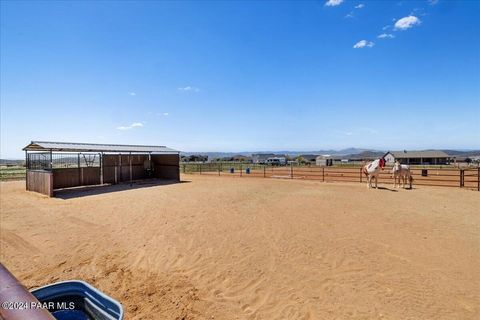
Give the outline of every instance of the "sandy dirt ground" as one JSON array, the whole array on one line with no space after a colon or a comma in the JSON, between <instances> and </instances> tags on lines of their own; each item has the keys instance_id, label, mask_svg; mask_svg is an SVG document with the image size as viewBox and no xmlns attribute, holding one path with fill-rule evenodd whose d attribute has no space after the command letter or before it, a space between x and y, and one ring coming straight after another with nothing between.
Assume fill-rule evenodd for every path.
<instances>
[{"instance_id":1,"label":"sandy dirt ground","mask_svg":"<svg viewBox=\"0 0 480 320\"><path fill-rule=\"evenodd\" d=\"M184 175L184 183L158 185L116 186L94 191L61 194L59 198L48 198L38 194L24 191L24 182L5 182L0 184L0 238L1 260L29 289L60 280L81 279L89 282L120 301L124 306L127 319L480 319L480 193L456 188L420 187L413 190L368 190L364 184L272 179L248 179L190 175Z\"/></svg>"}]
</instances>

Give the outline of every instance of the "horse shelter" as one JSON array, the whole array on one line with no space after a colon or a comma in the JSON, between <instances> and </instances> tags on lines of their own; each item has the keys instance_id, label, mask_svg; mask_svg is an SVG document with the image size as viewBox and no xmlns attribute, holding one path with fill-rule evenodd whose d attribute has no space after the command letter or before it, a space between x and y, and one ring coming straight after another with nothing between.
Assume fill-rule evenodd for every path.
<instances>
[{"instance_id":1,"label":"horse shelter","mask_svg":"<svg viewBox=\"0 0 480 320\"><path fill-rule=\"evenodd\" d=\"M167 180L180 181L179 158L179 151L162 146L128 145L85 143L76 143L33 141L24 148L26 160L26 190L38 192L52 197L55 190L74 187L120 183L154 178Z\"/></svg>"}]
</instances>

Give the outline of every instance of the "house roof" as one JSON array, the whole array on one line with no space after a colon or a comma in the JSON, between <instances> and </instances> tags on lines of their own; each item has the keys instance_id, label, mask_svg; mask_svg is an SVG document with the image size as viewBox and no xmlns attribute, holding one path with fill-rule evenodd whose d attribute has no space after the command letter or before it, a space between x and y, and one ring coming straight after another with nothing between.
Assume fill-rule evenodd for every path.
<instances>
[{"instance_id":1,"label":"house roof","mask_svg":"<svg viewBox=\"0 0 480 320\"><path fill-rule=\"evenodd\" d=\"M21 150L28 151L47 151L80 152L124 152L147 153L177 154L180 152L164 146L133 145L106 144L86 143L57 142L39 141L30 141L32 142Z\"/></svg>"},{"instance_id":2,"label":"house roof","mask_svg":"<svg viewBox=\"0 0 480 320\"><path fill-rule=\"evenodd\" d=\"M399 159L406 158L449 158L450 156L446 153L442 151L438 150L416 151L408 151L404 150L406 151L390 151L386 153L391 153L394 157Z\"/></svg>"}]
</instances>

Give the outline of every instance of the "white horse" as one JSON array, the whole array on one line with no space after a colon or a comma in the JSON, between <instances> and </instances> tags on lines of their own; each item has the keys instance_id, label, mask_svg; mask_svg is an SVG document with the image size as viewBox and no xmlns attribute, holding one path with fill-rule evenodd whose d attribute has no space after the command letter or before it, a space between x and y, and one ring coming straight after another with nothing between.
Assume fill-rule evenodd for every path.
<instances>
[{"instance_id":1,"label":"white horse","mask_svg":"<svg viewBox=\"0 0 480 320\"><path fill-rule=\"evenodd\" d=\"M400 184L402 183L402 187L405 188L405 184L408 182L410 184L410 188L413 180L413 178L411 174L410 167L407 165L403 165L397 160L394 165L391 172L393 174L394 180L394 188L397 187L397 180L398 182L398 188L400 188Z\"/></svg>"},{"instance_id":2,"label":"white horse","mask_svg":"<svg viewBox=\"0 0 480 320\"><path fill-rule=\"evenodd\" d=\"M367 179L367 187L370 188L372 187L372 179L375 179L375 188L378 188L377 183L378 185L378 177L380 170L383 170L385 166L385 159L383 158L379 158L381 159L377 159L372 162L368 163L362 168L362 172L366 175Z\"/></svg>"}]
</instances>

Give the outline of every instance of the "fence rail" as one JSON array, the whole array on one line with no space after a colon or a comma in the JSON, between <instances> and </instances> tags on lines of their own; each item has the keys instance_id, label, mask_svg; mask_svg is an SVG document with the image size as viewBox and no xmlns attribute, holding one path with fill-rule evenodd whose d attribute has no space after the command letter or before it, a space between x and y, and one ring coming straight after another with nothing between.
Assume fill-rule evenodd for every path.
<instances>
[{"instance_id":1,"label":"fence rail","mask_svg":"<svg viewBox=\"0 0 480 320\"><path fill-rule=\"evenodd\" d=\"M180 165L181 173L201 174L218 176L272 178L295 179L314 180L324 182L366 182L366 178L361 171L361 167L353 167L349 168L341 167L332 167L300 166L293 165L281 166L271 166L260 164L230 163L184 163ZM480 167L473 168L419 167L412 167L411 171L413 179L413 185L456 187L472 189L480 191ZM381 171L379 176L378 183L393 184L393 179L391 173L391 167L386 167L385 170Z\"/></svg>"}]
</instances>

